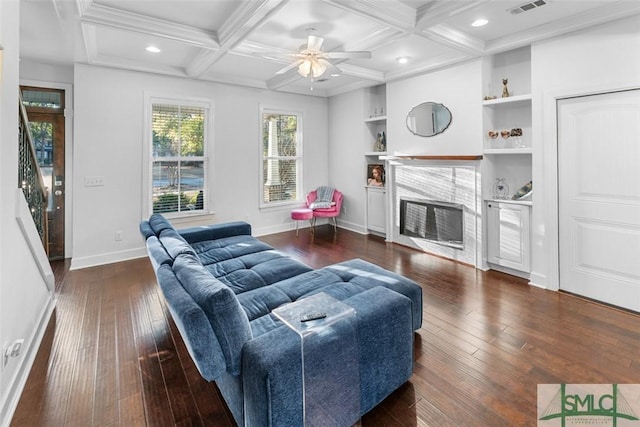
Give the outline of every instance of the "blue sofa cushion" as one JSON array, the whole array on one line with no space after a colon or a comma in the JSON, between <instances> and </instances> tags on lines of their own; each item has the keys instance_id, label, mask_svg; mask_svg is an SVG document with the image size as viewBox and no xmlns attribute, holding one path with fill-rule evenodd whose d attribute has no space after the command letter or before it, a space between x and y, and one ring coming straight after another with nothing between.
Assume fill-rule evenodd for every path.
<instances>
[{"instance_id":1,"label":"blue sofa cushion","mask_svg":"<svg viewBox=\"0 0 640 427\"><path fill-rule=\"evenodd\" d=\"M146 241L146 246L152 263L155 271L161 265L172 265L173 260L166 251L166 249L162 245L159 240L155 235L149 236Z\"/></svg>"},{"instance_id":2,"label":"blue sofa cushion","mask_svg":"<svg viewBox=\"0 0 640 427\"><path fill-rule=\"evenodd\" d=\"M157 268L156 275L174 321L179 330L192 359L201 375L209 381L215 380L226 371L226 365L222 350L217 338L212 329L208 319L203 311L187 293L175 275L169 264L163 264Z\"/></svg>"},{"instance_id":3,"label":"blue sofa cushion","mask_svg":"<svg viewBox=\"0 0 640 427\"><path fill-rule=\"evenodd\" d=\"M252 338L251 330L248 319L232 290L210 275L194 254L181 254L175 260L173 266L176 275L185 289L197 304L203 309L220 344L225 359L228 372L235 375L240 374L242 350L244 343Z\"/></svg>"}]
</instances>

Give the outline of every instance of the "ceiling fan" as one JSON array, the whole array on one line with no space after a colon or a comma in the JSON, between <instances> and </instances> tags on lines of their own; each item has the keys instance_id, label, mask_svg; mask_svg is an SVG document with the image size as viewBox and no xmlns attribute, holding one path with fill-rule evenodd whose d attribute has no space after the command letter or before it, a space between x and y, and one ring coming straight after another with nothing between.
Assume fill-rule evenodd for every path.
<instances>
[{"instance_id":1,"label":"ceiling fan","mask_svg":"<svg viewBox=\"0 0 640 427\"><path fill-rule=\"evenodd\" d=\"M296 58L293 62L285 67L277 71L276 74L283 74L296 67L299 74L304 77L309 77L313 80L319 79L328 72L332 76L337 76L342 72L336 65L329 61L331 59L371 58L371 52L367 51L323 51L322 46L324 42L324 38L314 35L314 29L307 29L308 35L307 44L301 45L299 51L296 53L285 54L286 56Z\"/></svg>"}]
</instances>

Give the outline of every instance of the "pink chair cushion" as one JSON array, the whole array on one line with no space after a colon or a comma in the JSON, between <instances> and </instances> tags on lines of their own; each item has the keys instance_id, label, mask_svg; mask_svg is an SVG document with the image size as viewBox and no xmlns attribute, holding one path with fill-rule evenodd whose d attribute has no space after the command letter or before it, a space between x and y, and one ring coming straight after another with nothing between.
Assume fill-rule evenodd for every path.
<instances>
[{"instance_id":1,"label":"pink chair cushion","mask_svg":"<svg viewBox=\"0 0 640 427\"><path fill-rule=\"evenodd\" d=\"M313 210L306 208L301 208L297 209L293 209L291 212L291 218L294 220L308 220L312 218L313 216Z\"/></svg>"}]
</instances>

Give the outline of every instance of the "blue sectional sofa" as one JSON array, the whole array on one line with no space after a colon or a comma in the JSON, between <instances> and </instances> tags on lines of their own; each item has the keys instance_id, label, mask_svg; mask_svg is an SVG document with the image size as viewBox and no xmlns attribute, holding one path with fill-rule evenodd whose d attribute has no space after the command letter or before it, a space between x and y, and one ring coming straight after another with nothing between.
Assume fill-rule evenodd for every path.
<instances>
[{"instance_id":1,"label":"blue sectional sofa","mask_svg":"<svg viewBox=\"0 0 640 427\"><path fill-rule=\"evenodd\" d=\"M253 237L250 225L244 222L235 222L177 230L161 215L156 214L139 224L146 241L147 250L168 307L192 358L201 375L207 380L216 382L238 425L259 426L299 426L303 424L303 410L300 341L299 336L271 313L278 307L322 292L355 309L360 378L360 411L363 415L408 380L412 373L414 332L422 325L422 290L415 282L362 260L354 259L315 270ZM350 387L349 382L336 387Z\"/></svg>"}]
</instances>

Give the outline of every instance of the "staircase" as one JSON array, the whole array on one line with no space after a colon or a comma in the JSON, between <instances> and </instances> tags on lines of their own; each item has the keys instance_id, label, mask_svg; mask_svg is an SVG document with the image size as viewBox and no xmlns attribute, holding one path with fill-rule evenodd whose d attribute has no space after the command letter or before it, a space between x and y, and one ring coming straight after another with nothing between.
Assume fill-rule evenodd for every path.
<instances>
[{"instance_id":1,"label":"staircase","mask_svg":"<svg viewBox=\"0 0 640 427\"><path fill-rule=\"evenodd\" d=\"M48 256L48 220L47 216L48 190L44 184L42 173L37 160L34 147L32 141L27 114L20 94L19 99L19 130L18 134L19 152L18 179L18 186L22 190L39 236L45 250Z\"/></svg>"}]
</instances>

